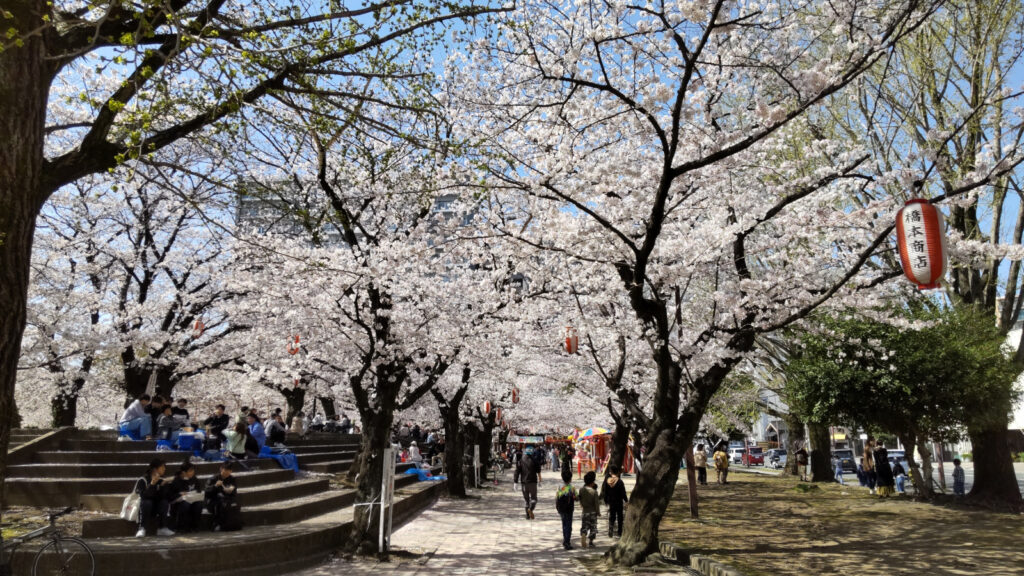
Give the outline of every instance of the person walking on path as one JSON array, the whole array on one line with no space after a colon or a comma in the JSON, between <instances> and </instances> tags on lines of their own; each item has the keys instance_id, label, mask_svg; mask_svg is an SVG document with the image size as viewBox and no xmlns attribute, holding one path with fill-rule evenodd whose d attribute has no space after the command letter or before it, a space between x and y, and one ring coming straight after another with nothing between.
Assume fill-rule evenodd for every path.
<instances>
[{"instance_id":1,"label":"person walking on path","mask_svg":"<svg viewBox=\"0 0 1024 576\"><path fill-rule=\"evenodd\" d=\"M964 470L961 466L961 460L957 458L953 460L954 467L953 474L953 492L956 497L965 497L965 475Z\"/></svg>"},{"instance_id":2,"label":"person walking on path","mask_svg":"<svg viewBox=\"0 0 1024 576\"><path fill-rule=\"evenodd\" d=\"M560 516L562 524L563 546L565 550L570 550L573 548L571 543L572 531L572 522L575 505L578 496L576 490L572 485L572 472L570 468L563 468L561 475L563 482L563 486L559 488L556 494L556 509Z\"/></svg>"},{"instance_id":3,"label":"person walking on path","mask_svg":"<svg viewBox=\"0 0 1024 576\"><path fill-rule=\"evenodd\" d=\"M808 465L808 453L802 444L795 453L797 460L797 472L800 477L800 481L804 482L809 481L807 473Z\"/></svg>"},{"instance_id":4,"label":"person walking on path","mask_svg":"<svg viewBox=\"0 0 1024 576\"><path fill-rule=\"evenodd\" d=\"M614 528L618 526L617 535L621 537L624 519L624 507L628 500L625 486L621 478L621 468L612 464L609 468L609 474L605 479L601 487L600 496L608 509L608 535L610 539L615 535Z\"/></svg>"},{"instance_id":5,"label":"person walking on path","mask_svg":"<svg viewBox=\"0 0 1024 576\"><path fill-rule=\"evenodd\" d=\"M514 475L514 483L521 483L523 496L525 501L526 519L535 519L534 511L537 501L537 486L541 479L540 469L535 459L527 455L524 455L519 458L519 462Z\"/></svg>"},{"instance_id":6,"label":"person walking on path","mask_svg":"<svg viewBox=\"0 0 1024 576\"><path fill-rule=\"evenodd\" d=\"M875 490L877 479L874 456L874 439L869 437L865 446L862 459L863 467L869 489L871 494L876 494Z\"/></svg>"},{"instance_id":7,"label":"person walking on path","mask_svg":"<svg viewBox=\"0 0 1024 576\"><path fill-rule=\"evenodd\" d=\"M694 466L697 473L697 481L699 485L707 485L707 453L705 452L703 444L698 444L694 453Z\"/></svg>"},{"instance_id":8,"label":"person walking on path","mask_svg":"<svg viewBox=\"0 0 1024 576\"><path fill-rule=\"evenodd\" d=\"M592 547L597 533L597 524L600 511L600 501L598 493L598 488L596 484L596 472L590 471L584 475L584 487L580 490L579 495L582 511L581 538L581 548Z\"/></svg>"},{"instance_id":9,"label":"person walking on path","mask_svg":"<svg viewBox=\"0 0 1024 576\"><path fill-rule=\"evenodd\" d=\"M877 494L881 497L890 497L894 492L894 487L895 483L892 469L889 462L887 450L884 443L880 443L873 453L877 483Z\"/></svg>"},{"instance_id":10,"label":"person walking on path","mask_svg":"<svg viewBox=\"0 0 1024 576\"><path fill-rule=\"evenodd\" d=\"M838 458L833 458L834 470L834 477L837 482L844 486L845 486L843 475L843 471L842 460Z\"/></svg>"},{"instance_id":11,"label":"person walking on path","mask_svg":"<svg viewBox=\"0 0 1024 576\"><path fill-rule=\"evenodd\" d=\"M729 464L729 457L727 452L726 452L724 443L720 443L717 448L713 456L714 463L716 470L717 480L718 484L727 484L727 479Z\"/></svg>"}]
</instances>

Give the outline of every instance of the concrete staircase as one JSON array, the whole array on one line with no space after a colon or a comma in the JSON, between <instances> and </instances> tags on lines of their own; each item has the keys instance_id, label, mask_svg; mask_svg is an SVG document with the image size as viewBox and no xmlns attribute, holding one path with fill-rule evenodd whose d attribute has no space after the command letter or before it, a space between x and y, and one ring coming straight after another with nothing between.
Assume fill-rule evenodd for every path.
<instances>
[{"instance_id":1,"label":"concrete staircase","mask_svg":"<svg viewBox=\"0 0 1024 576\"><path fill-rule=\"evenodd\" d=\"M11 436L8 450L11 451L41 436L49 430L33 429L13 429L11 432Z\"/></svg>"},{"instance_id":2,"label":"concrete staircase","mask_svg":"<svg viewBox=\"0 0 1024 576\"><path fill-rule=\"evenodd\" d=\"M242 566L265 565L267 574L317 562L344 542L355 505L355 490L331 488L330 475L348 472L360 446L357 435L320 434L288 442L303 472L298 478L292 470L283 469L272 459L247 460L248 470L235 469L245 529L236 533L215 533L207 531L166 538L134 539L136 526L117 517L122 502L153 457L160 457L168 462L168 474L172 474L188 453L155 451L155 442L117 442L114 432L74 431L64 434L57 449L42 449L23 458L29 460L9 467L5 485L8 504L50 508L75 505L98 513L83 520L82 534L96 553L98 574L130 573L216 575L234 573ZM441 482L418 483L416 475L402 474L410 465L397 465L396 490L408 500L403 509L412 514L432 502L440 491ZM220 463L197 463L197 476L205 481L215 474ZM211 518L204 511L203 528L212 528ZM137 570L142 564L148 565L145 573ZM246 569L246 574L263 574ZM273 555L263 548L273 548Z\"/></svg>"}]
</instances>

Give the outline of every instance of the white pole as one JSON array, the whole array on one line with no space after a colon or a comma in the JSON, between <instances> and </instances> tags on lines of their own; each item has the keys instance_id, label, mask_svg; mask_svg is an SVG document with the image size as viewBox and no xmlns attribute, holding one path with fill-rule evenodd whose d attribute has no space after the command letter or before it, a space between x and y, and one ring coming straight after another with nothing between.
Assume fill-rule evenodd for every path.
<instances>
[{"instance_id":1,"label":"white pole","mask_svg":"<svg viewBox=\"0 0 1024 576\"><path fill-rule=\"evenodd\" d=\"M380 516L378 549L380 553L385 553L385 516L387 504L388 470L394 471L395 465L395 458L393 448L389 447L384 449L382 458L383 462L382 479L382 483L380 493Z\"/></svg>"}]
</instances>

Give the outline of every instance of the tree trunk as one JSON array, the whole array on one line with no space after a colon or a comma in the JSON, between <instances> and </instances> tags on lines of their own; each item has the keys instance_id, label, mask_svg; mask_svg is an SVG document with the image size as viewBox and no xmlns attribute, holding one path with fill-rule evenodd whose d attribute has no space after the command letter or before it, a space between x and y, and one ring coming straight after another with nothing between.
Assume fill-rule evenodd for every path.
<instances>
[{"instance_id":1,"label":"tree trunk","mask_svg":"<svg viewBox=\"0 0 1024 576\"><path fill-rule=\"evenodd\" d=\"M934 479L932 463L932 454L928 439L919 439L919 445L917 449L922 458L921 475L923 477L921 486L925 486L924 491L929 497L934 494Z\"/></svg>"},{"instance_id":2,"label":"tree trunk","mask_svg":"<svg viewBox=\"0 0 1024 576\"><path fill-rule=\"evenodd\" d=\"M650 439L649 445L642 469L637 475L637 481L628 503L621 539L607 553L609 560L615 564L631 566L641 563L650 554L658 550L658 528L673 494L678 475L683 442L689 443L692 437L681 439L670 429L655 430L653 426L648 435Z\"/></svg>"},{"instance_id":3,"label":"tree trunk","mask_svg":"<svg viewBox=\"0 0 1024 576\"><path fill-rule=\"evenodd\" d=\"M904 447L905 455L908 465L910 475L919 495L930 499L933 495L930 482L925 482L924 478L919 465L916 461L914 454L917 442L917 437L913 434L901 434L900 440Z\"/></svg>"},{"instance_id":4,"label":"tree trunk","mask_svg":"<svg viewBox=\"0 0 1024 576\"><path fill-rule=\"evenodd\" d=\"M306 389L300 386L291 388L285 387L281 388L280 392L285 399L287 407L286 416L286 424L290 427L294 417L298 412L303 410L306 393Z\"/></svg>"},{"instance_id":5,"label":"tree trunk","mask_svg":"<svg viewBox=\"0 0 1024 576\"><path fill-rule=\"evenodd\" d=\"M493 430L495 423L495 412L492 410L491 414L487 415L483 422L483 430L476 429L476 444L479 448L480 452L480 476L481 482L486 483L489 472L491 468L490 463L490 459Z\"/></svg>"},{"instance_id":6,"label":"tree trunk","mask_svg":"<svg viewBox=\"0 0 1024 576\"><path fill-rule=\"evenodd\" d=\"M688 488L688 493L690 512L692 518L699 518L697 487L697 482L692 443L687 448L684 456L686 464L686 472Z\"/></svg>"},{"instance_id":7,"label":"tree trunk","mask_svg":"<svg viewBox=\"0 0 1024 576\"><path fill-rule=\"evenodd\" d=\"M349 551L367 555L378 550L378 538L382 474L384 465L394 466L395 462L387 463L382 460L383 452L390 444L390 432L393 421L393 410L384 410L379 413L362 412L361 453L352 468L358 467L356 475L356 504L378 502L376 506L356 506L354 510L353 525L347 545Z\"/></svg>"},{"instance_id":8,"label":"tree trunk","mask_svg":"<svg viewBox=\"0 0 1024 576\"><path fill-rule=\"evenodd\" d=\"M51 406L52 426L55 428L69 426L74 426L77 418L77 403L80 392L85 383L85 378L77 378L66 386L61 386L56 394L51 400Z\"/></svg>"},{"instance_id":9,"label":"tree trunk","mask_svg":"<svg viewBox=\"0 0 1024 576\"><path fill-rule=\"evenodd\" d=\"M51 73L46 60L43 34L30 32L45 27L42 18L46 3L36 0L5 0L3 7L5 13L4 28L15 32L22 47L15 46L5 39L6 49L0 53L0 139L0 511L5 505L3 488L11 427L15 414L14 397L17 368L25 322L33 239L36 218L49 193L42 190L44 129Z\"/></svg>"},{"instance_id":10,"label":"tree trunk","mask_svg":"<svg viewBox=\"0 0 1024 576\"><path fill-rule=\"evenodd\" d=\"M810 458L810 473L812 482L831 482L834 478L834 472L831 466L831 451L829 427L823 424L815 423L808 423L811 449L809 454Z\"/></svg>"},{"instance_id":11,"label":"tree trunk","mask_svg":"<svg viewBox=\"0 0 1024 576\"><path fill-rule=\"evenodd\" d=\"M795 453L805 442L805 425L802 419L797 415L791 412L786 416L785 420L788 431L786 444L787 454L787 459L783 474L793 476L798 476L797 463Z\"/></svg>"},{"instance_id":12,"label":"tree trunk","mask_svg":"<svg viewBox=\"0 0 1024 576\"><path fill-rule=\"evenodd\" d=\"M324 396L318 396L316 400L319 400L324 411L325 420L333 416L337 414L334 399L330 397ZM314 411L315 413L315 406Z\"/></svg>"},{"instance_id":13,"label":"tree trunk","mask_svg":"<svg viewBox=\"0 0 1024 576\"><path fill-rule=\"evenodd\" d=\"M611 447L609 457L609 466L606 467L605 477L609 476L611 466L614 465L623 468L627 452L630 429L625 419L616 412L611 405L611 401L609 399L608 407L613 419L614 425L611 441Z\"/></svg>"},{"instance_id":14,"label":"tree trunk","mask_svg":"<svg viewBox=\"0 0 1024 576\"><path fill-rule=\"evenodd\" d=\"M1016 478L1008 442L1006 421L1000 425L996 423L981 429L969 429L969 436L972 444L974 465L974 483L970 493L970 499L1018 512L1022 511L1022 497Z\"/></svg>"},{"instance_id":15,"label":"tree trunk","mask_svg":"<svg viewBox=\"0 0 1024 576\"><path fill-rule=\"evenodd\" d=\"M455 497L466 497L465 477L461 457L463 450L461 415L461 405L468 388L464 383L451 398L446 398L437 390L431 391L437 401L445 432L445 451L443 456L446 470L448 495ZM468 367L463 372L464 377L463 382L468 380Z\"/></svg>"}]
</instances>

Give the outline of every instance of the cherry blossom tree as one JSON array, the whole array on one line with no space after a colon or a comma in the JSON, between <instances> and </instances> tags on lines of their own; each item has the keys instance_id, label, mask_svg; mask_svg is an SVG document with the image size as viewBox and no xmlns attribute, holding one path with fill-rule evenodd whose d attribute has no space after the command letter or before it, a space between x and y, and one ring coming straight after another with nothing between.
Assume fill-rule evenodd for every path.
<instances>
[{"instance_id":1,"label":"cherry blossom tree","mask_svg":"<svg viewBox=\"0 0 1024 576\"><path fill-rule=\"evenodd\" d=\"M626 300L645 331L656 372L647 413L646 460L629 505L623 537L608 553L612 562L633 565L657 549L657 529L674 489L680 459L724 380L754 349L756 336L784 328L829 301L883 295L890 272L864 266L888 246L895 201L883 192L884 183L928 179L929 172L874 175L865 170L869 154L854 144L815 133L815 112L830 98L842 98L849 83L886 57L894 45L912 35L939 5L925 2L790 5L721 1L633 4L527 2L502 22L500 38L491 46L483 42L459 64L462 106L475 105L477 113L466 119L466 133L480 135L479 157L466 164L465 186L489 195L500 214L491 220L495 231L529 251L563 253L580 264L573 272L582 292L613 291ZM1014 148L1003 160L962 175L936 202L962 195L1012 170L1021 157ZM860 209L847 209L849 199L869 187L878 200Z\"/></svg>"},{"instance_id":2,"label":"cherry blossom tree","mask_svg":"<svg viewBox=\"0 0 1024 576\"><path fill-rule=\"evenodd\" d=\"M0 128L6 136L0 149L0 303L0 478L6 459L16 369L25 322L33 237L37 215L56 190L77 180L147 156L184 139L194 138L216 130L230 130L228 120L242 117L242 112L276 92L331 90L342 103L387 97L360 90L374 79L363 67L378 55L367 53L407 41L428 44L436 37L427 35L437 24L490 12L493 8L408 0L387 1L350 7L338 2L304 1L287 6L241 2L176 0L138 3L18 0L4 4L1 14L7 33L0 47ZM76 94L71 101L50 96Z\"/></svg>"}]
</instances>

